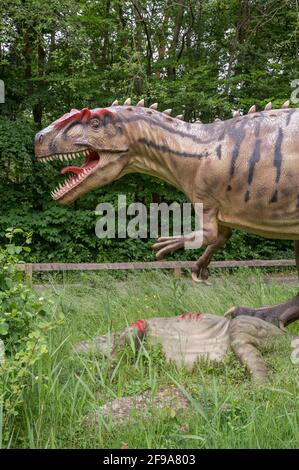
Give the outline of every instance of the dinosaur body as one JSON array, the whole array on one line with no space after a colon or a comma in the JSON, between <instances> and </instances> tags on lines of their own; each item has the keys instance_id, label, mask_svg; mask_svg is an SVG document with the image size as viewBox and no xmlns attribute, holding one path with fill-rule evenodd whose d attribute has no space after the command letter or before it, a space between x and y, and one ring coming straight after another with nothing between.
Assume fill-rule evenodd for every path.
<instances>
[{"instance_id":1,"label":"dinosaur body","mask_svg":"<svg viewBox=\"0 0 299 470\"><path fill-rule=\"evenodd\" d=\"M133 339L137 340L146 337L149 344L154 345L161 344L167 360L174 362L179 366L186 365L190 370L198 360L202 359L214 362L223 362L227 354L232 351L236 356L248 369L254 380L266 380L268 376L268 370L259 349L269 346L284 334L279 328L261 319L250 316L242 316L229 320L224 317L210 314L190 313L174 317L166 317L152 318L145 320L139 320L121 332L106 336L100 336L90 341L80 343L75 346L74 350L78 353L100 352L108 356L116 352L119 348L131 343Z\"/></svg>"},{"instance_id":2,"label":"dinosaur body","mask_svg":"<svg viewBox=\"0 0 299 470\"><path fill-rule=\"evenodd\" d=\"M284 303L255 309L241 306L231 308L222 316L206 313L188 313L173 317L148 318L144 320L138 320L120 332L97 337L92 340L79 343L74 347L74 351L78 353L100 352L109 356L115 353L116 349L127 344L132 344L132 338L138 346L142 338L146 337L149 344L161 344L167 359L174 362L179 366L183 364L190 368L200 359L223 362L228 352L232 351L243 365L247 367L254 380L266 380L269 376L268 371L260 350L274 345L275 341L285 335L285 327L299 318L299 293L290 300Z\"/></svg>"},{"instance_id":3,"label":"dinosaur body","mask_svg":"<svg viewBox=\"0 0 299 470\"><path fill-rule=\"evenodd\" d=\"M61 173L72 173L71 177L53 193L53 198L61 204L70 203L90 190L103 186L129 173L138 172L156 176L180 189L194 203L203 203L203 245L208 248L194 267L195 276L207 277L207 267L214 252L223 246L231 234L231 229L237 228L269 238L299 240L299 162L298 145L299 109L289 109L287 102L281 109L273 110L269 104L264 111L258 112L253 108L244 116L236 115L233 119L206 124L197 123L191 124L169 116L169 110L163 113L158 112L155 105L146 109L141 101L135 108L128 100L123 106L114 105L108 108L73 110L36 135L36 156L40 161L72 159L80 154L86 158L81 167L70 166L63 169ZM158 240L154 247L158 258L185 245L186 237L165 237Z\"/></svg>"}]
</instances>

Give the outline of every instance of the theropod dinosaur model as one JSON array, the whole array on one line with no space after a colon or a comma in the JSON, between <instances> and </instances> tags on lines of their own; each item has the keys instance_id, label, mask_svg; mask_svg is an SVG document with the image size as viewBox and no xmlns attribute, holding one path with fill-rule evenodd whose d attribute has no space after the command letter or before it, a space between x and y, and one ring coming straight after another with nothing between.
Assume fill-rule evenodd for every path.
<instances>
[{"instance_id":1,"label":"theropod dinosaur model","mask_svg":"<svg viewBox=\"0 0 299 470\"><path fill-rule=\"evenodd\" d=\"M75 346L74 350L79 353L100 352L108 355L114 353L116 349L135 340L141 339L146 336L150 344L161 344L167 359L173 361L178 365L185 364L190 369L198 359L203 358L222 363L228 351L233 351L242 364L246 366L254 380L266 380L269 376L265 362L258 348L273 348L276 339L282 338L284 327L299 318L299 295L298 295L287 303L259 309L249 309L245 307L237 307L229 310L224 317L205 313L189 313L174 317L152 318L138 321L126 328L121 332L97 337L90 341L82 342ZM230 315L232 319L224 318Z\"/></svg>"},{"instance_id":2,"label":"theropod dinosaur model","mask_svg":"<svg viewBox=\"0 0 299 470\"><path fill-rule=\"evenodd\" d=\"M222 247L231 235L231 228L239 228L266 237L295 240L297 269L299 264L299 160L298 145L299 109L289 109L288 101L279 109L273 110L270 102L261 113L253 106L247 115L236 113L233 118L225 121L218 120L209 124L181 122L181 116L172 119L169 109L162 113L157 111L157 103L145 109L143 99L134 107L129 99L120 107L116 101L110 108L85 109L81 111L73 109L36 135L35 153L39 161L71 160L80 155L86 159L81 166L66 166L60 173L71 173L70 177L52 193L53 199L62 204L69 204L92 189L104 186L128 173L139 172L159 177L183 191L193 203L203 203L203 244L207 249L194 265L192 278L206 280L208 276L207 267L215 251ZM158 258L182 247L196 235L194 233L184 237L161 237L154 246Z\"/></svg>"}]
</instances>

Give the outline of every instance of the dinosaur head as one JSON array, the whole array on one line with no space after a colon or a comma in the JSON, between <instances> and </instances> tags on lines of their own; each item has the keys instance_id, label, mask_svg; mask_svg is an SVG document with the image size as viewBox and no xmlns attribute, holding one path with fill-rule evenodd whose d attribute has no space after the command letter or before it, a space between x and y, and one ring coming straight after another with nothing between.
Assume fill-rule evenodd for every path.
<instances>
[{"instance_id":1,"label":"dinosaur head","mask_svg":"<svg viewBox=\"0 0 299 470\"><path fill-rule=\"evenodd\" d=\"M85 108L81 110L73 109L37 134L35 140L35 153L38 160L44 162L58 160L62 162L81 158L81 166L67 166L61 169L61 174L69 174L63 185L57 188L52 194L53 199L62 204L70 203L91 190L106 185L122 176L124 167L127 165L129 157L129 141L121 122L113 109L99 108L91 110Z\"/></svg>"}]
</instances>

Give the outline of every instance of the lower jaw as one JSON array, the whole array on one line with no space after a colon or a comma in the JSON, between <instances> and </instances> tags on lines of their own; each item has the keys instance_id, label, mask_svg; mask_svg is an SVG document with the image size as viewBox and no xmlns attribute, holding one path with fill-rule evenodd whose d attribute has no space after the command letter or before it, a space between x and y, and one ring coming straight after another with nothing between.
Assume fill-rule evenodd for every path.
<instances>
[{"instance_id":1,"label":"lower jaw","mask_svg":"<svg viewBox=\"0 0 299 470\"><path fill-rule=\"evenodd\" d=\"M120 176L115 175L110 178L108 176L102 175L102 178L98 177L98 185L94 185L94 178L93 178L98 171L102 172L110 163L116 163L120 156L121 155L117 155L112 156L110 152L106 154L101 154L98 163L85 173L83 168L79 176L71 176L70 178L73 184L69 184L68 188L67 183L68 179L59 190L52 192L52 198L58 203L62 205L66 205L71 203L92 189L108 184L109 180L112 181ZM81 189L83 181L86 185L87 189L82 191ZM91 181L89 184L89 179Z\"/></svg>"}]
</instances>

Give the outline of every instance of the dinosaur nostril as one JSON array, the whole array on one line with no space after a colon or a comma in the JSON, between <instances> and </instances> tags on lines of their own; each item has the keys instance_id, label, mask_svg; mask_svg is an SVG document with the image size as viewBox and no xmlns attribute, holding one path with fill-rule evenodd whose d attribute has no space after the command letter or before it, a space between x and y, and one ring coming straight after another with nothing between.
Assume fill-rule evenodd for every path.
<instances>
[{"instance_id":1,"label":"dinosaur nostril","mask_svg":"<svg viewBox=\"0 0 299 470\"><path fill-rule=\"evenodd\" d=\"M41 134L38 139L39 144L42 144L43 140L43 135Z\"/></svg>"}]
</instances>

